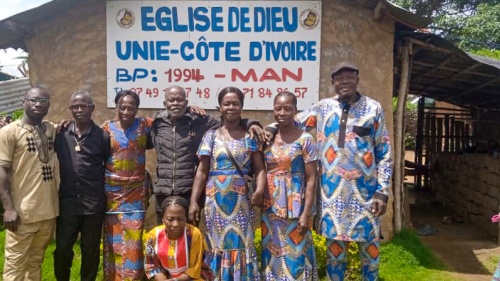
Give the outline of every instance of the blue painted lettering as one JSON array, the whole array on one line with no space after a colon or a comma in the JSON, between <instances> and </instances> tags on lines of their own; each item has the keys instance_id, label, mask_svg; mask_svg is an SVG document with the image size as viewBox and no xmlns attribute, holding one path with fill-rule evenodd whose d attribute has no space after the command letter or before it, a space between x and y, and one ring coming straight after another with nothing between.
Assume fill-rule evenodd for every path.
<instances>
[{"instance_id":1,"label":"blue painted lettering","mask_svg":"<svg viewBox=\"0 0 500 281\"><path fill-rule=\"evenodd\" d=\"M251 41L249 47L249 57L250 61L260 61L263 57L267 61L316 61L316 41L286 41L282 42L268 41Z\"/></svg>"},{"instance_id":2,"label":"blue painted lettering","mask_svg":"<svg viewBox=\"0 0 500 281\"><path fill-rule=\"evenodd\" d=\"M223 21L223 19L222 15L220 15L222 12L222 7L212 7L211 11L212 23L212 31L216 32L220 32L224 31L224 29L222 25Z\"/></svg>"},{"instance_id":3,"label":"blue painted lettering","mask_svg":"<svg viewBox=\"0 0 500 281\"><path fill-rule=\"evenodd\" d=\"M169 56L170 50L166 47L170 46L170 41L125 41L123 44L120 40L115 42L116 49L116 53L117 57L121 60L128 60L132 58L134 60L142 59L145 60L170 60Z\"/></svg>"},{"instance_id":4,"label":"blue painted lettering","mask_svg":"<svg viewBox=\"0 0 500 281\"><path fill-rule=\"evenodd\" d=\"M137 68L133 70L132 75L130 75L128 70L124 68L117 68L116 71L116 82L134 82L137 80L146 78L148 75L148 70L143 68Z\"/></svg>"},{"instance_id":5,"label":"blue painted lettering","mask_svg":"<svg viewBox=\"0 0 500 281\"><path fill-rule=\"evenodd\" d=\"M155 31L156 29L157 28L153 25L154 26L149 25L149 23L154 23L154 17L149 16L149 14L153 12L153 8L150 6L143 6L145 7L141 7L141 27L143 31Z\"/></svg>"}]
</instances>

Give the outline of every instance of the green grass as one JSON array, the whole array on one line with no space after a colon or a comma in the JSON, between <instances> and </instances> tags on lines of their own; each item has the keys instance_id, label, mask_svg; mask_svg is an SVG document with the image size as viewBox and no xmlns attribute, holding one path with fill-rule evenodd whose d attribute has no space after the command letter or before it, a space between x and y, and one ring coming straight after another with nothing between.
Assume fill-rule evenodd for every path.
<instances>
[{"instance_id":1,"label":"green grass","mask_svg":"<svg viewBox=\"0 0 500 281\"><path fill-rule=\"evenodd\" d=\"M54 274L53 253L55 249L55 242L49 243L49 245L45 254L44 261L42 267L42 280L56 280ZM71 280L80 280L80 274L81 256L80 245L77 241L73 249L75 255L73 261L73 265L71 269ZM0 226L0 280L3 273L4 255L5 235L6 233L4 228ZM97 280L103 280L102 260L101 258L100 267L98 273Z\"/></svg>"},{"instance_id":2,"label":"green grass","mask_svg":"<svg viewBox=\"0 0 500 281\"><path fill-rule=\"evenodd\" d=\"M485 268L491 273L493 274L495 271L498 264L500 260L500 257L496 256L490 256L487 260L485 265L484 263Z\"/></svg>"},{"instance_id":3,"label":"green grass","mask_svg":"<svg viewBox=\"0 0 500 281\"><path fill-rule=\"evenodd\" d=\"M430 281L451 281L453 280L445 270L443 263L433 254L431 250L425 247L416 234L413 231L405 230L395 236L391 242L382 244L380 251L381 258L380 267L380 281L398 281L402 280L409 281L419 281L423 280ZM51 243L46 251L45 258L43 265L43 280L55 280L53 269L53 252L55 248L55 243ZM79 274L81 259L79 244L74 246L75 255L71 272L71 280L79 280ZM0 227L0 272L3 272L5 231ZM103 280L102 264L98 273L98 280ZM493 268L498 259L491 260ZM329 279L325 278L321 279L325 281Z\"/></svg>"},{"instance_id":4,"label":"green grass","mask_svg":"<svg viewBox=\"0 0 500 281\"><path fill-rule=\"evenodd\" d=\"M419 281L423 280L432 281L441 281L454 280L446 272L443 264L433 253L430 249L424 246L415 232L408 230L404 230L395 236L391 242L382 244L380 252L381 257L380 264L380 280L387 281L397 281L401 280L410 281Z\"/></svg>"}]
</instances>

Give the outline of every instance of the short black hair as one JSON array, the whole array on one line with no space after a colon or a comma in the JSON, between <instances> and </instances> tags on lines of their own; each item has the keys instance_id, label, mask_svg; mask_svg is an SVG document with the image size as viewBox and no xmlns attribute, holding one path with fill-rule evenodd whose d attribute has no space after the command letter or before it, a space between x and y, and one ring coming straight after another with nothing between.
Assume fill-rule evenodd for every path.
<instances>
[{"instance_id":1,"label":"short black hair","mask_svg":"<svg viewBox=\"0 0 500 281\"><path fill-rule=\"evenodd\" d=\"M221 105L223 98L226 94L231 93L236 93L240 102L241 102L242 107L244 104L244 95L242 91L239 88L235 87L225 87L219 92L218 97L218 102L219 106Z\"/></svg>"},{"instance_id":2,"label":"short black hair","mask_svg":"<svg viewBox=\"0 0 500 281\"><path fill-rule=\"evenodd\" d=\"M140 99L139 97L134 91L130 90L121 90L116 94L115 101L115 105L119 105L118 104L120 100L121 99L126 96L131 96L135 101L137 105L138 108L140 104Z\"/></svg>"},{"instance_id":3,"label":"short black hair","mask_svg":"<svg viewBox=\"0 0 500 281\"><path fill-rule=\"evenodd\" d=\"M277 99L277 98L282 96L284 97L288 97L292 98L292 102L296 109L297 107L297 99L296 95L288 91L282 91L284 92L280 92L275 96L274 101L275 103Z\"/></svg>"},{"instance_id":4,"label":"short black hair","mask_svg":"<svg viewBox=\"0 0 500 281\"><path fill-rule=\"evenodd\" d=\"M174 205L179 205L183 207L185 211L186 217L187 218L188 217L189 205L188 201L184 198L179 196L174 195L176 196L170 196L165 199L164 200L161 204L161 215L163 219L163 217L168 207Z\"/></svg>"}]
</instances>

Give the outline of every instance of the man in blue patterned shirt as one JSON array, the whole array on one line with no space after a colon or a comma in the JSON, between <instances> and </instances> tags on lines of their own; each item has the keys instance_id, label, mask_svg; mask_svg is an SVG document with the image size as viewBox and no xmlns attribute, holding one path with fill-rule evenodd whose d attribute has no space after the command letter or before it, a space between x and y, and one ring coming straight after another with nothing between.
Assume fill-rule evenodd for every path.
<instances>
[{"instance_id":1,"label":"man in blue patterned shirt","mask_svg":"<svg viewBox=\"0 0 500 281\"><path fill-rule=\"evenodd\" d=\"M357 86L359 82L359 68L351 62L341 62L335 66L331 74L332 82L337 95L320 101L307 110L296 115L296 122L305 130L317 128L317 141L320 157L321 187L319 194L319 217L318 232L327 238L327 274L331 280L343 280L347 264L347 248L350 242L358 242L362 261L363 280L378 280L379 262L380 216L385 213L389 195L390 179L392 172L392 152L382 107L378 102L357 92Z\"/></svg>"}]
</instances>

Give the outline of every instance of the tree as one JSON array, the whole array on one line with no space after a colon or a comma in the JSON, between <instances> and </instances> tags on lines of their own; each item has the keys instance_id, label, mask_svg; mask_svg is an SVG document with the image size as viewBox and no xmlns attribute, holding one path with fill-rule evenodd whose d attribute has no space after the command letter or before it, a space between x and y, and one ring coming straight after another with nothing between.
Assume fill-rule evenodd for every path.
<instances>
[{"instance_id":1,"label":"tree","mask_svg":"<svg viewBox=\"0 0 500 281\"><path fill-rule=\"evenodd\" d=\"M430 27L431 31L453 42L466 51L480 51L487 55L495 55L487 50L500 50L500 0L390 0L393 2L419 15L432 18L433 22Z\"/></svg>"},{"instance_id":2,"label":"tree","mask_svg":"<svg viewBox=\"0 0 500 281\"><path fill-rule=\"evenodd\" d=\"M22 55L24 56L19 56L15 58L18 59L22 59L21 63L17 66L19 72L24 76L22 77L28 77L29 72L28 61L28 55Z\"/></svg>"}]
</instances>

